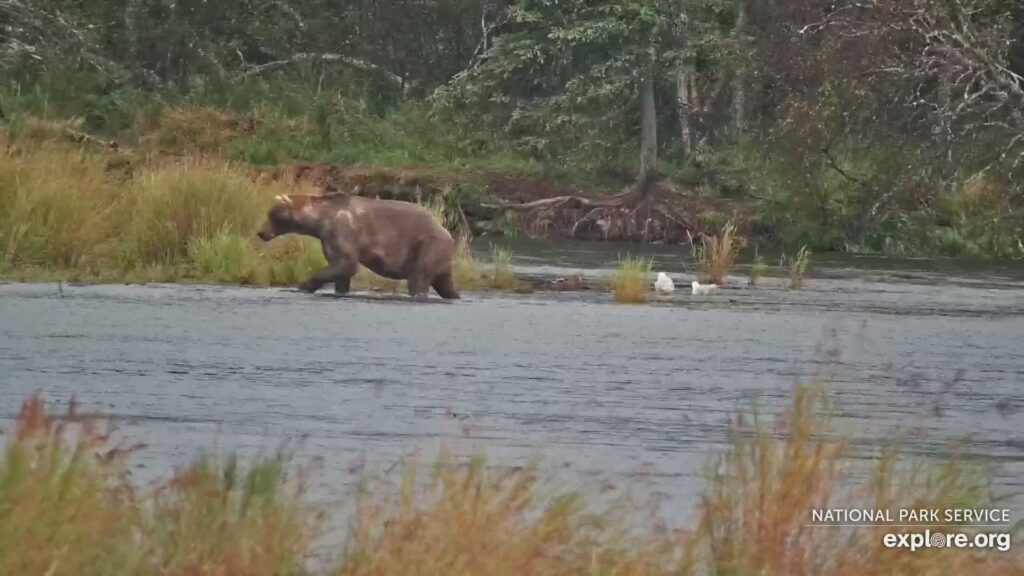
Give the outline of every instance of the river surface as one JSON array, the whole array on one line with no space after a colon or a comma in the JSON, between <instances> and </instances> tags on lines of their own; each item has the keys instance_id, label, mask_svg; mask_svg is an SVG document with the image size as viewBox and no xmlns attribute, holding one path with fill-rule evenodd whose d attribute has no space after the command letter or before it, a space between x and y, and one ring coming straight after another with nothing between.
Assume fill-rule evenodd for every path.
<instances>
[{"instance_id":1,"label":"river surface","mask_svg":"<svg viewBox=\"0 0 1024 576\"><path fill-rule=\"evenodd\" d=\"M142 484L162 477L203 450L269 452L286 439L297 440L298 457L323 457L320 474L326 485L344 488L355 481L353 470L385 471L417 449L428 459L442 446L461 455L480 450L499 463L520 464L532 456L568 482L642 487L662 497L661 516L676 526L692 520L708 457L726 447L729 417L756 404L767 415L787 406L793 384L826 367L835 372L828 386L837 411L837 431L850 436L864 458L876 452L878 442L912 430L908 452L924 458L947 454L955 441L969 455L995 466L998 493L1024 492L1024 266L818 257L804 290L786 290L778 278L751 289L737 276L735 288L704 298L681 292L638 306L613 305L606 294L467 295L455 303L312 296L279 289L215 287L0 284L0 429L10 429L21 401L38 389L59 409L75 393L82 410L98 410L112 417L123 439L148 445L132 459L134 477ZM516 243L518 268L533 273L607 273L619 254L638 248L587 244L548 245ZM686 255L670 247L656 248L656 267L688 285ZM1019 495L1009 500L1015 520L1024 512L1024 501Z\"/></svg>"}]
</instances>

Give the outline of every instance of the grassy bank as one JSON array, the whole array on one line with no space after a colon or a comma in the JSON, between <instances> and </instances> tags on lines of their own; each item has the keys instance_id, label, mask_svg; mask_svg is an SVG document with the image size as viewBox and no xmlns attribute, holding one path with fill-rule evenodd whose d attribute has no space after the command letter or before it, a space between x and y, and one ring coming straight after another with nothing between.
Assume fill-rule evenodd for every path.
<instances>
[{"instance_id":1,"label":"grassy bank","mask_svg":"<svg viewBox=\"0 0 1024 576\"><path fill-rule=\"evenodd\" d=\"M813 508L983 507L990 504L984 476L959 461L909 467L895 450L886 453L866 483L851 483L845 462L851 448L845 441L828 439L827 400L818 388L797 387L790 407L770 423L751 426L749 417L734 420L731 449L714 458L696 517L681 530L668 531L650 523L642 501L620 497L602 509L582 491L542 482L538 467L498 468L477 457L467 463L443 456L428 472L409 461L398 482L369 483L359 498L343 547L320 557L318 573L341 575L428 574L759 574L783 576L865 574L1019 574L1024 565L1020 549L1005 551L935 548L912 552L883 546L883 528L840 530L807 527ZM141 490L131 487L123 473L125 458L137 448L114 445L101 417L71 411L64 417L49 415L39 397L25 401L0 462L0 574L88 575L93 574L307 574L314 544L333 512L309 503L304 487L309 477L282 456L250 462L201 458L155 487Z\"/></svg>"},{"instance_id":2,"label":"grassy bank","mask_svg":"<svg viewBox=\"0 0 1024 576\"><path fill-rule=\"evenodd\" d=\"M213 156L135 158L126 165L120 157L38 139L0 154L0 263L0 276L11 279L118 282L206 282L264 286L296 285L325 264L319 245L314 239L291 236L264 243L254 236L276 194L314 192L308 189L274 180L249 167ZM496 289L514 286L505 266L501 283L487 277L466 249L458 255L456 283L461 289ZM405 286L362 269L352 285L357 289L400 290Z\"/></svg>"},{"instance_id":3,"label":"grassy bank","mask_svg":"<svg viewBox=\"0 0 1024 576\"><path fill-rule=\"evenodd\" d=\"M346 190L358 186L387 194L419 195L419 187L452 188L482 204L499 198L518 202L569 194L600 195L613 193L632 183L630 171L602 172L592 160L545 162L484 134L449 125L432 116L429 107L408 103L383 116L366 114L346 101L325 101L312 96L309 102L274 106L254 101L240 110L197 102L147 103L113 124L90 124L68 119L8 96L10 118L0 136L8 151L34 150L41 143L76 141L124 171L154 163L227 163L244 172L270 172L294 163L309 163L310 167L341 166L343 171L325 170L331 183ZM876 222L848 205L856 195L825 167L801 188L794 188L792 167L773 157L770 150L749 143L719 148L700 176L668 167L663 175L669 200L705 234L719 234L731 218L742 224L744 239L735 230L733 240L766 249L796 250L805 244L810 250L974 258L1016 258L1024 255L1024 238L1011 184L980 176L948 190L935 200L915 208L893 208ZM524 224L507 214L474 222L481 230L520 234ZM884 178L886 167L868 165L876 178ZM99 140L87 135L88 130L99 130ZM858 165L858 156L839 160ZM726 256L733 243L718 247ZM459 215L448 214L445 221L452 223ZM116 141L118 151L106 150Z\"/></svg>"}]
</instances>

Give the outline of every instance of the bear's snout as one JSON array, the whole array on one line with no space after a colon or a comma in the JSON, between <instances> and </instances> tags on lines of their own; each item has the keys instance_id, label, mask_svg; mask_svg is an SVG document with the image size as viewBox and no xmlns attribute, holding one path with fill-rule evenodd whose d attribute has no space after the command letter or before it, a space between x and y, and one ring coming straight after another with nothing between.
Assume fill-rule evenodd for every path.
<instances>
[{"instance_id":1,"label":"bear's snout","mask_svg":"<svg viewBox=\"0 0 1024 576\"><path fill-rule=\"evenodd\" d=\"M263 226L256 234L261 240L266 241L270 241L276 236L273 230L268 226Z\"/></svg>"}]
</instances>

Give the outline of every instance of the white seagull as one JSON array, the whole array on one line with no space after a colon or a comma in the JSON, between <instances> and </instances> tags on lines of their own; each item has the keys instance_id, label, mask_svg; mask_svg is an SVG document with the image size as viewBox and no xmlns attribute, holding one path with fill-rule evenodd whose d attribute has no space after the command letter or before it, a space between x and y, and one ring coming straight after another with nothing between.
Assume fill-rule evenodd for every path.
<instances>
[{"instance_id":1,"label":"white seagull","mask_svg":"<svg viewBox=\"0 0 1024 576\"><path fill-rule=\"evenodd\" d=\"M674 292L675 288L673 282L669 276L663 272L659 272L657 279L654 285L657 291L667 293Z\"/></svg>"},{"instance_id":2,"label":"white seagull","mask_svg":"<svg viewBox=\"0 0 1024 576\"><path fill-rule=\"evenodd\" d=\"M694 280L692 283L692 295L707 295L713 292L719 288L716 284L709 284L701 285L698 281Z\"/></svg>"}]
</instances>

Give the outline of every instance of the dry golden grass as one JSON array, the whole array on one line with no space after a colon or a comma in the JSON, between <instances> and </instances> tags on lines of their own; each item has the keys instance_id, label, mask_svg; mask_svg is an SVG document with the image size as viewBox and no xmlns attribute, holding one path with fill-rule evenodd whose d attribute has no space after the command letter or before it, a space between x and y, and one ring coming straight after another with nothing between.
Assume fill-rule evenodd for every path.
<instances>
[{"instance_id":1,"label":"dry golden grass","mask_svg":"<svg viewBox=\"0 0 1024 576\"><path fill-rule=\"evenodd\" d=\"M807 250L806 246L802 246L794 258L787 259L783 256L785 262L789 262L785 265L788 266L788 273L790 280L790 288L799 290L803 287L804 277L807 269L810 263L811 253Z\"/></svg>"},{"instance_id":2,"label":"dry golden grass","mask_svg":"<svg viewBox=\"0 0 1024 576\"><path fill-rule=\"evenodd\" d=\"M0 220L0 264L9 270L57 269L84 278L112 278L167 277L171 279L202 277L220 281L245 281L263 258L256 256L273 253L253 241L252 237L272 197L283 190L271 184L254 182L248 173L218 161L193 161L154 166L141 164L129 175L109 170L108 158L63 145L43 144L0 156Z\"/></svg>"},{"instance_id":3,"label":"dry golden grass","mask_svg":"<svg viewBox=\"0 0 1024 576\"><path fill-rule=\"evenodd\" d=\"M248 470L242 470L234 458L220 464L211 459L199 460L156 491L146 495L142 503L141 533L145 535L141 547L145 557L144 570L153 573L217 576L226 574L267 575L299 574L303 559L316 535L314 518L293 489L288 487L284 460L279 457L258 462Z\"/></svg>"},{"instance_id":4,"label":"dry golden grass","mask_svg":"<svg viewBox=\"0 0 1024 576\"><path fill-rule=\"evenodd\" d=\"M731 450L720 458L702 499L702 513L695 536L704 554L702 561L713 574L757 574L785 576L892 574L896 575L939 574L1013 574L1024 568L1023 555L950 549L932 549L914 552L884 547L881 536L893 528L869 528L845 529L810 527L812 509L839 508L927 508L982 507L991 503L984 490L985 479L960 463L950 462L941 466L917 466L913 472L895 472L900 453L891 451L879 461L870 480L851 491L848 465L852 447L845 441L830 439L829 406L821 388L804 386L795 389L791 408L777 417L774 427L749 427L744 419L736 419Z\"/></svg>"},{"instance_id":5,"label":"dry golden grass","mask_svg":"<svg viewBox=\"0 0 1024 576\"><path fill-rule=\"evenodd\" d=\"M144 172L131 182L117 211L127 220L120 235L122 262L129 268L140 265L176 263L186 258L192 242L232 235L242 238L250 238L259 225L274 195L275 189L256 185L250 178L228 165L208 166L194 165L159 169Z\"/></svg>"},{"instance_id":6,"label":"dry golden grass","mask_svg":"<svg viewBox=\"0 0 1024 576\"><path fill-rule=\"evenodd\" d=\"M109 245L111 223L117 216L118 189L109 180L102 159L78 153L64 146L43 145L14 155L0 153L0 236L0 262L12 267L49 265L66 268L97 266Z\"/></svg>"},{"instance_id":7,"label":"dry golden grass","mask_svg":"<svg viewBox=\"0 0 1024 576\"><path fill-rule=\"evenodd\" d=\"M241 115L204 106L186 106L163 111L157 116L150 119L141 118L136 129L145 134L142 145L167 151L195 153L221 153L229 143L243 135L253 133L259 125L258 119L251 115Z\"/></svg>"},{"instance_id":8,"label":"dry golden grass","mask_svg":"<svg viewBox=\"0 0 1024 576\"><path fill-rule=\"evenodd\" d=\"M34 397L23 403L14 436L9 439L0 464L0 574L36 574L54 576L105 576L111 574L267 575L295 574L315 534L313 518L300 499L301 484L288 484L282 458L264 459L243 471L233 459L221 464L202 458L152 491L140 492L131 487L124 473L123 461L135 448L111 445L109 426L98 416L75 413L74 402L65 417L49 416L40 397Z\"/></svg>"},{"instance_id":9,"label":"dry golden grass","mask_svg":"<svg viewBox=\"0 0 1024 576\"><path fill-rule=\"evenodd\" d=\"M584 493L541 482L537 466L498 468L477 457L463 465L444 455L422 481L415 461L406 466L400 483L362 492L341 559L318 573L342 576L484 574L572 575L576 574L830 576L881 574L908 576L981 574L1003 576L1023 573L1024 555L1019 547L1008 552L934 548L913 552L882 545L883 528L844 530L807 527L814 508L977 508L993 506L984 476L954 459L937 466L906 467L898 452L889 450L866 482L852 482L849 471L850 444L830 437L827 399L820 387L796 387L791 406L768 425L736 419L730 447L714 464L701 500L699 517L686 529L670 532L650 523L646 509L621 498L596 510ZM114 446L101 419L72 410L63 418L50 417L37 396L24 404L0 461L0 574L101 575L111 574L256 575L302 574L325 518L305 503L302 476L290 479L285 457L261 459L245 470L233 458L222 462L203 457L155 488L136 491L122 473L124 459L134 449Z\"/></svg>"},{"instance_id":10,"label":"dry golden grass","mask_svg":"<svg viewBox=\"0 0 1024 576\"><path fill-rule=\"evenodd\" d=\"M470 241L467 236L463 235L457 238L457 249L454 259L452 271L454 283L457 290L467 290L480 289L486 285L486 281L478 263L474 257L470 249Z\"/></svg>"},{"instance_id":11,"label":"dry golden grass","mask_svg":"<svg viewBox=\"0 0 1024 576\"><path fill-rule=\"evenodd\" d=\"M130 544L136 518L130 506L131 492L113 490L109 487L119 471L120 458L118 452L102 451L98 460L93 452L103 448L106 440L102 431L92 426L86 427L79 442L70 445L63 440L68 424L48 418L40 398L32 398L22 405L14 435L9 438L0 466L0 574L42 574L97 575L114 573L124 564L138 561L138 554Z\"/></svg>"},{"instance_id":12,"label":"dry golden grass","mask_svg":"<svg viewBox=\"0 0 1024 576\"><path fill-rule=\"evenodd\" d=\"M723 228L719 235L704 237L699 245L693 245L693 258L697 263L701 276L701 282L723 285L734 265L743 243L742 238L736 234L734 223L729 222Z\"/></svg>"},{"instance_id":13,"label":"dry golden grass","mask_svg":"<svg viewBox=\"0 0 1024 576\"><path fill-rule=\"evenodd\" d=\"M612 286L614 301L621 303L643 303L647 300L651 269L654 261L640 257L632 257L628 255L620 260L619 267L612 280Z\"/></svg>"},{"instance_id":14,"label":"dry golden grass","mask_svg":"<svg viewBox=\"0 0 1024 576\"><path fill-rule=\"evenodd\" d=\"M672 553L661 542L632 534L612 515L587 513L581 495L570 492L548 496L540 487L535 467L504 469L488 467L480 457L461 467L442 456L425 487L417 486L415 463L408 465L400 489L362 500L343 564L336 576L369 576L413 573L423 575L487 574L491 575L662 574L672 565Z\"/></svg>"},{"instance_id":15,"label":"dry golden grass","mask_svg":"<svg viewBox=\"0 0 1024 576\"><path fill-rule=\"evenodd\" d=\"M750 269L749 284L752 286L756 286L766 271L767 267L763 258L760 254L755 253L755 256Z\"/></svg>"},{"instance_id":16,"label":"dry golden grass","mask_svg":"<svg viewBox=\"0 0 1024 576\"><path fill-rule=\"evenodd\" d=\"M492 247L491 258L491 263L492 267L489 282L491 288L498 289L511 289L516 287L517 282L512 266L513 253L510 249L497 247Z\"/></svg>"},{"instance_id":17,"label":"dry golden grass","mask_svg":"<svg viewBox=\"0 0 1024 576\"><path fill-rule=\"evenodd\" d=\"M31 145L0 152L0 243L0 272L5 278L21 280L54 280L164 282L216 282L274 286L299 284L326 263L316 240L289 236L265 244L254 237L276 193L312 193L301 184L287 187L272 179L258 177L248 169L209 156L134 158L128 170L112 169L112 155L88 152L36 136ZM517 287L507 252L495 252L495 274L485 276L468 248L468 239L461 238L453 269L456 286L462 289L509 289ZM354 280L354 288L398 292L405 285L362 270Z\"/></svg>"}]
</instances>

